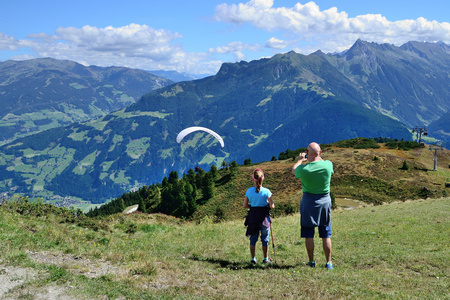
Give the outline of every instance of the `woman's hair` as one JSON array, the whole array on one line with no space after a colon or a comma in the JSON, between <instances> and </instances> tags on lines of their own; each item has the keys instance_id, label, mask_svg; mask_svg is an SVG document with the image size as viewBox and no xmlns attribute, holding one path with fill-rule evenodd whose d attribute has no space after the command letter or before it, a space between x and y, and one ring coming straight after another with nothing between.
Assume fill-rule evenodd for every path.
<instances>
[{"instance_id":1,"label":"woman's hair","mask_svg":"<svg viewBox=\"0 0 450 300\"><path fill-rule=\"evenodd\" d=\"M255 169L253 172L252 176L254 183L255 181L256 192L259 193L260 191L261 186L262 188L262 183L264 179L264 174L262 170L260 169Z\"/></svg>"}]
</instances>

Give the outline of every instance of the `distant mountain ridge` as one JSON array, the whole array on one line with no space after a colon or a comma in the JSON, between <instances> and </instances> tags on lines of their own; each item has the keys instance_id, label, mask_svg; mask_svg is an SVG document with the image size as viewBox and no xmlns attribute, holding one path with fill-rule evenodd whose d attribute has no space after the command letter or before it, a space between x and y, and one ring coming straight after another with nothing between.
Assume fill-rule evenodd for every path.
<instances>
[{"instance_id":1,"label":"distant mountain ridge","mask_svg":"<svg viewBox=\"0 0 450 300\"><path fill-rule=\"evenodd\" d=\"M352 48L340 55L327 55L319 51L308 56L292 52L250 62L224 63L216 75L197 80L180 82L148 92L139 101L125 108L90 122L58 128L19 140L0 148L0 190L45 197L56 195L77 197L99 203L130 189L157 182L174 170L181 174L198 165L207 168L213 163L220 166L223 161L242 163L248 157L254 162L268 160L277 153L306 146L308 142L330 143L340 140L358 137L385 137L412 140L411 126L423 124L430 127L429 134L448 131L446 120L450 104L448 100L450 71L448 47L444 44L411 43L400 47L385 44L379 45L358 40ZM204 126L216 131L225 140L225 147L221 148L213 137L204 133L190 134L180 145L176 141L177 133L188 126Z\"/></svg>"},{"instance_id":2,"label":"distant mountain ridge","mask_svg":"<svg viewBox=\"0 0 450 300\"><path fill-rule=\"evenodd\" d=\"M409 42L399 47L388 44L369 43L358 40L343 56L326 56L330 63L337 67L344 75L356 84L360 86L359 90L362 97L362 105L398 120L410 127L418 125L427 125L438 119L449 110L450 104L449 98L450 94L449 78L450 62L450 47L443 43L429 43Z\"/></svg>"},{"instance_id":3,"label":"distant mountain ridge","mask_svg":"<svg viewBox=\"0 0 450 300\"><path fill-rule=\"evenodd\" d=\"M22 61L10 61L0 62L0 84L1 88L0 97L0 125L2 129L0 133L0 143L36 132L60 126L64 126L74 122L80 122L99 117L127 106L137 101L142 95L151 90L165 86L173 82L144 71L121 67L98 67L94 66L86 67L75 62L45 58Z\"/></svg>"},{"instance_id":4,"label":"distant mountain ridge","mask_svg":"<svg viewBox=\"0 0 450 300\"><path fill-rule=\"evenodd\" d=\"M149 71L149 72L156 75L170 80L174 82L187 81L189 81L203 78L209 76L213 75L211 74L191 74L183 72L172 71L158 70L153 70Z\"/></svg>"}]
</instances>

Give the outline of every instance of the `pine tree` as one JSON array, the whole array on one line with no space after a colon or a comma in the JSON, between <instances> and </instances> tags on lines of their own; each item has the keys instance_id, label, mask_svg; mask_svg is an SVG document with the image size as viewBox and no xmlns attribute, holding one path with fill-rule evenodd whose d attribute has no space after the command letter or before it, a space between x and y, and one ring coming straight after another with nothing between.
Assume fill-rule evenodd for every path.
<instances>
[{"instance_id":1,"label":"pine tree","mask_svg":"<svg viewBox=\"0 0 450 300\"><path fill-rule=\"evenodd\" d=\"M145 203L143 198L141 197L140 197L138 205L139 205L138 208L138 210L144 213L147 213L147 211Z\"/></svg>"},{"instance_id":2,"label":"pine tree","mask_svg":"<svg viewBox=\"0 0 450 300\"><path fill-rule=\"evenodd\" d=\"M223 159L222 165L222 169L228 169L228 165L226 161L224 160Z\"/></svg>"},{"instance_id":3,"label":"pine tree","mask_svg":"<svg viewBox=\"0 0 450 300\"><path fill-rule=\"evenodd\" d=\"M214 183L212 175L209 172L205 174L204 179L203 187L202 188L204 199L207 200L211 199L214 195L215 184Z\"/></svg>"},{"instance_id":4,"label":"pine tree","mask_svg":"<svg viewBox=\"0 0 450 300\"><path fill-rule=\"evenodd\" d=\"M405 159L401 168L403 170L409 170L409 166L406 160Z\"/></svg>"},{"instance_id":5,"label":"pine tree","mask_svg":"<svg viewBox=\"0 0 450 300\"><path fill-rule=\"evenodd\" d=\"M212 177L213 181L217 181L219 176L217 167L213 164L212 166L211 164L210 173Z\"/></svg>"},{"instance_id":6,"label":"pine tree","mask_svg":"<svg viewBox=\"0 0 450 300\"><path fill-rule=\"evenodd\" d=\"M203 185L204 177L206 172L202 169L199 167L197 168L196 169L196 185L198 189L201 189Z\"/></svg>"},{"instance_id":7,"label":"pine tree","mask_svg":"<svg viewBox=\"0 0 450 300\"><path fill-rule=\"evenodd\" d=\"M177 172L176 171L172 171L169 173L169 177L168 179L169 183L173 184L174 182L178 181L179 177Z\"/></svg>"},{"instance_id":8,"label":"pine tree","mask_svg":"<svg viewBox=\"0 0 450 300\"><path fill-rule=\"evenodd\" d=\"M158 207L160 206L161 202L161 190L158 186L154 186L152 189L152 193L150 197L150 205L149 210L147 210L149 213L158 212Z\"/></svg>"},{"instance_id":9,"label":"pine tree","mask_svg":"<svg viewBox=\"0 0 450 300\"><path fill-rule=\"evenodd\" d=\"M122 197L120 197L117 202L117 206L115 207L117 207L116 212L123 212L125 209L126 208L124 200Z\"/></svg>"},{"instance_id":10,"label":"pine tree","mask_svg":"<svg viewBox=\"0 0 450 300\"><path fill-rule=\"evenodd\" d=\"M186 217L190 217L196 211L197 211L196 195L196 191L195 187L188 183L186 183L185 187L185 191L187 206L188 210L186 216Z\"/></svg>"},{"instance_id":11,"label":"pine tree","mask_svg":"<svg viewBox=\"0 0 450 300\"><path fill-rule=\"evenodd\" d=\"M164 177L162 181L162 187L164 188L168 186L169 182L167 178L168 177Z\"/></svg>"},{"instance_id":12,"label":"pine tree","mask_svg":"<svg viewBox=\"0 0 450 300\"><path fill-rule=\"evenodd\" d=\"M237 173L238 167L238 165L236 161L234 160L230 163L229 168L231 176L233 176Z\"/></svg>"},{"instance_id":13,"label":"pine tree","mask_svg":"<svg viewBox=\"0 0 450 300\"><path fill-rule=\"evenodd\" d=\"M191 167L188 171L187 175L187 179L188 181L191 185L195 185L195 182L196 178L195 180L196 175L194 170Z\"/></svg>"},{"instance_id":14,"label":"pine tree","mask_svg":"<svg viewBox=\"0 0 450 300\"><path fill-rule=\"evenodd\" d=\"M192 168L188 170L188 173L186 177L187 179L187 181L191 186L193 190L194 199L196 198L197 194L196 176L195 172Z\"/></svg>"}]
</instances>

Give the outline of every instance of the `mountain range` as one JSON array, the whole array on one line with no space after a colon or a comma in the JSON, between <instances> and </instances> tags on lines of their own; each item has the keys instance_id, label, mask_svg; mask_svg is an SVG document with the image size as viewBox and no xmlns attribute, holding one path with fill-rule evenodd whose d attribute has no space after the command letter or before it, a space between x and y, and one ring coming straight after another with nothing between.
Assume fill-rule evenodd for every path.
<instances>
[{"instance_id":1,"label":"mountain range","mask_svg":"<svg viewBox=\"0 0 450 300\"><path fill-rule=\"evenodd\" d=\"M148 71L153 74L170 80L174 82L187 81L189 81L203 78L209 76L213 75L211 74L191 74L183 72L174 71L158 70L150 70L152 71Z\"/></svg>"},{"instance_id":2,"label":"mountain range","mask_svg":"<svg viewBox=\"0 0 450 300\"><path fill-rule=\"evenodd\" d=\"M94 119L125 107L137 101L144 93L174 83L169 80L145 71L121 67L101 67L91 66L87 67L71 61L44 58L21 61L11 61L0 62L0 122L0 144L4 144L14 139L52 128L68 125L75 122L82 122Z\"/></svg>"},{"instance_id":3,"label":"mountain range","mask_svg":"<svg viewBox=\"0 0 450 300\"><path fill-rule=\"evenodd\" d=\"M196 80L178 82L155 90L150 89L135 103L92 121L56 128L16 140L0 148L0 191L40 197L68 196L100 203L131 189L160 181L173 170L182 173L197 166L208 167L212 164L220 165L235 160L240 163L249 158L254 162L268 160L285 150L305 147L311 141L326 143L357 137L386 137L409 140L413 138L411 131L412 126L427 126L429 137L441 139L443 146L449 145L448 113L450 105L450 50L447 44L410 42L398 47L393 45L370 43L359 40L347 51L340 54L325 54L320 51L307 55L291 52L249 62L224 63L216 75ZM179 144L175 141L178 132L189 126L202 126L212 129L222 137L225 143L223 149L211 135L204 133L192 133Z\"/></svg>"}]
</instances>

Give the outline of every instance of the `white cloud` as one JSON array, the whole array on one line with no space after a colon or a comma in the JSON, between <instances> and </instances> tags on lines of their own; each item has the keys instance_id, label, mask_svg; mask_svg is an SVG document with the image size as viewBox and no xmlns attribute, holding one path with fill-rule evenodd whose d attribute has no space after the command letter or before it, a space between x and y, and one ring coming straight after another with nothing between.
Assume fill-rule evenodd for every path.
<instances>
[{"instance_id":1,"label":"white cloud","mask_svg":"<svg viewBox=\"0 0 450 300\"><path fill-rule=\"evenodd\" d=\"M4 34L0 32L0 50L17 50L18 46L18 42L12 37Z\"/></svg>"},{"instance_id":2,"label":"white cloud","mask_svg":"<svg viewBox=\"0 0 450 300\"><path fill-rule=\"evenodd\" d=\"M235 56L235 60L238 61L245 60L246 57L243 52L245 50L252 51L256 52L257 51L261 48L261 46L256 44L248 44L240 42L232 42L222 46L214 48L210 48L209 51L210 54L227 54L231 53Z\"/></svg>"},{"instance_id":3,"label":"white cloud","mask_svg":"<svg viewBox=\"0 0 450 300\"><path fill-rule=\"evenodd\" d=\"M79 49L83 49L87 51L94 51L114 53L125 53L129 56L145 57L151 59L158 60L162 57L172 54L174 49L179 51L179 45L172 45L172 41L183 37L179 34L168 31L154 29L145 25L131 24L123 27L115 28L111 26L103 28L92 27L87 25L81 28L67 27L61 27L56 30L56 35L65 41L77 46Z\"/></svg>"},{"instance_id":4,"label":"white cloud","mask_svg":"<svg viewBox=\"0 0 450 300\"><path fill-rule=\"evenodd\" d=\"M20 49L18 48L28 47L33 46L31 45L33 44L28 41L24 40L18 40L13 37L4 34L0 32L0 50L4 50L13 51Z\"/></svg>"},{"instance_id":5,"label":"white cloud","mask_svg":"<svg viewBox=\"0 0 450 300\"><path fill-rule=\"evenodd\" d=\"M161 69L195 73L209 73L219 68L216 63L209 63L202 65L202 61L207 59L207 55L200 53L189 53L183 50L182 45L177 41L183 38L181 34L165 30L158 30L145 25L132 24L116 28L111 26L100 28L87 25L81 28L69 27L58 27L53 35L38 33L28 35L26 40L18 40L0 33L0 50L16 50L22 47L30 47L40 57L50 57L77 61L85 65L112 66L124 66L149 70ZM30 57L27 55L24 59Z\"/></svg>"},{"instance_id":6,"label":"white cloud","mask_svg":"<svg viewBox=\"0 0 450 300\"><path fill-rule=\"evenodd\" d=\"M42 41L35 49L40 55L50 52L59 56L76 56L81 55L86 57L86 61L101 61L103 65L108 64L112 65L117 63L126 61L130 62L138 58L148 63L157 65L158 62L170 60L174 62L184 58L183 51L180 44L173 43L176 39L183 38L179 34L168 31L154 29L145 25L131 24L126 26L117 28L110 26L103 28L99 28L87 25L81 28L69 27L63 27L57 28L55 38L58 42L47 43L48 39Z\"/></svg>"},{"instance_id":7,"label":"white cloud","mask_svg":"<svg viewBox=\"0 0 450 300\"><path fill-rule=\"evenodd\" d=\"M228 5L224 4L218 5L215 12L215 20L239 25L248 23L262 30L272 32L282 32L290 34L295 34L297 39L308 42L309 46L298 45L300 49L334 51L342 48L346 49L359 38L367 41L389 43L399 45L411 40L428 41L437 41L450 42L450 23L446 22L429 21L423 18L413 20L389 21L384 16L377 14L360 15L350 19L346 12L339 12L336 7L321 11L318 5L311 1L305 4L297 3L292 7L273 7L273 1L263 0L253 0L246 3Z\"/></svg>"},{"instance_id":8,"label":"white cloud","mask_svg":"<svg viewBox=\"0 0 450 300\"><path fill-rule=\"evenodd\" d=\"M272 37L266 42L265 47L279 50L284 49L288 44L286 41L280 40L274 37Z\"/></svg>"}]
</instances>

